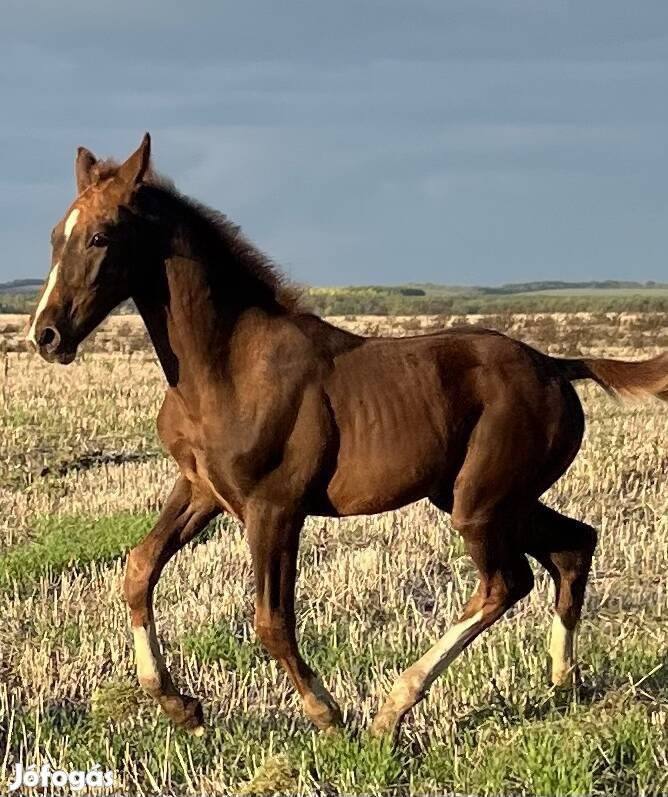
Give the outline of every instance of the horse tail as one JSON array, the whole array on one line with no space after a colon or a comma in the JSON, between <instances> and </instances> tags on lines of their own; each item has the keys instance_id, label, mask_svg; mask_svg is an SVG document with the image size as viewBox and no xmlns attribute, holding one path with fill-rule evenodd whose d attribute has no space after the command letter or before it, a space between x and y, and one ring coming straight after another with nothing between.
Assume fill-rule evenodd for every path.
<instances>
[{"instance_id":1,"label":"horse tail","mask_svg":"<svg viewBox=\"0 0 668 797\"><path fill-rule=\"evenodd\" d=\"M653 358L639 361L629 361L610 359L571 359L551 358L563 376L570 381L585 379L592 379L609 393L624 398L632 398L652 396L668 402L668 354L664 353Z\"/></svg>"}]
</instances>

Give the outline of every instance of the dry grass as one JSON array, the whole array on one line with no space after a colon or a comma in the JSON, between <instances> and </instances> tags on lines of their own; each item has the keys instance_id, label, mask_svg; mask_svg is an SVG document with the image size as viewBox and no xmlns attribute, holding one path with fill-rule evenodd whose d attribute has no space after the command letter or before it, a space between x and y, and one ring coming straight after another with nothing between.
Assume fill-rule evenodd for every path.
<instances>
[{"instance_id":1,"label":"dry grass","mask_svg":"<svg viewBox=\"0 0 668 797\"><path fill-rule=\"evenodd\" d=\"M116 772L115 791L189 793L457 791L483 793L666 793L668 735L668 520L666 491L668 412L656 402L622 407L589 386L581 391L589 423L584 448L565 477L547 494L548 502L602 531L585 608L580 647L585 688L561 695L546 687L546 636L550 619L551 586L541 571L532 596L471 647L432 688L429 698L411 715L396 752L377 746L355 731L366 726L397 673L439 636L458 615L476 577L446 516L424 502L381 516L338 521L310 518L304 531L300 565L299 621L306 651L345 710L353 731L338 737L319 737L309 729L286 679L253 641L251 564L241 528L221 520L206 542L179 554L165 572L157 592L157 619L177 681L192 694L203 695L210 731L202 741L174 732L134 687L132 653L122 595L123 562L121 555L62 556L61 541L90 532L92 547L134 517L147 524L176 477L173 464L161 456L152 427L163 390L162 375L148 354L94 353L66 369L48 366L29 354L9 353L0 377L0 551L0 570L19 549L51 563L0 587L0 783L10 775L13 761L79 768L97 763ZM633 356L654 354L667 329L654 318L610 321L615 347L602 319L520 319L523 338L565 354L580 346L595 351L594 326L604 327L605 353ZM395 332L416 327L411 319Z\"/></svg>"},{"instance_id":2,"label":"dry grass","mask_svg":"<svg viewBox=\"0 0 668 797\"><path fill-rule=\"evenodd\" d=\"M393 335L416 334L463 324L474 324L497 329L536 345L549 353L587 354L594 348L604 346L607 356L619 356L619 351L668 346L668 313L602 313L581 312L577 313L509 313L489 315L447 316L430 315L414 316L332 316L328 321L355 332L368 335ZM140 317L130 315L115 315L109 317L93 334L82 347L83 352L116 353L150 352L150 342ZM0 351L24 352L29 349L25 339L28 326L28 315L0 315Z\"/></svg>"}]
</instances>

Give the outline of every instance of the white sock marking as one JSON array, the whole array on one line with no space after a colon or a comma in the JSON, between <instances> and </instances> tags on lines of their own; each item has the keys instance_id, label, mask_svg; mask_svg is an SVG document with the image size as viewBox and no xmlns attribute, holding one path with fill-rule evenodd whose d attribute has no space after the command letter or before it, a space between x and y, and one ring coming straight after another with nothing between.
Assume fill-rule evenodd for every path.
<instances>
[{"instance_id":1,"label":"white sock marking","mask_svg":"<svg viewBox=\"0 0 668 797\"><path fill-rule=\"evenodd\" d=\"M76 208L72 210L67 219L64 226L64 233L65 241L67 241L70 237L74 227L76 224L80 213L80 209Z\"/></svg>"},{"instance_id":2,"label":"white sock marking","mask_svg":"<svg viewBox=\"0 0 668 797\"><path fill-rule=\"evenodd\" d=\"M142 626L132 628L134 643L137 674L140 684L150 686L159 687L160 683L160 679L157 667L151 646L149 636L147 629Z\"/></svg>"},{"instance_id":3,"label":"white sock marking","mask_svg":"<svg viewBox=\"0 0 668 797\"><path fill-rule=\"evenodd\" d=\"M555 614L553 618L549 650L552 662L552 683L556 685L562 684L573 667L575 663L575 636L574 631L567 628L559 616Z\"/></svg>"},{"instance_id":4,"label":"white sock marking","mask_svg":"<svg viewBox=\"0 0 668 797\"><path fill-rule=\"evenodd\" d=\"M471 617L451 627L441 639L416 662L403 673L395 683L388 698L397 710L404 711L413 706L420 695L424 693L438 676L462 651L475 635L470 632L483 618L482 610Z\"/></svg>"},{"instance_id":5,"label":"white sock marking","mask_svg":"<svg viewBox=\"0 0 668 797\"><path fill-rule=\"evenodd\" d=\"M37 323L40 317L47 305L50 296L55 286L57 279L59 265L58 261L53 267L49 274L47 284L37 307L27 338L36 348L37 346L36 333Z\"/></svg>"}]
</instances>

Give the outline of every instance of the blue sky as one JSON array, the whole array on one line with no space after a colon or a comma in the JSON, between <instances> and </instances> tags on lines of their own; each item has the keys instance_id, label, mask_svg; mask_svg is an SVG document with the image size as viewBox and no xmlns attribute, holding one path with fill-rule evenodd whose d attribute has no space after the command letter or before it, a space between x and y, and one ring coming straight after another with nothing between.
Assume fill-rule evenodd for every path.
<instances>
[{"instance_id":1,"label":"blue sky","mask_svg":"<svg viewBox=\"0 0 668 797\"><path fill-rule=\"evenodd\" d=\"M0 34L0 239L3 245L0 280L46 274L49 231L73 197L73 155L79 143L102 155L124 156L137 145L145 129L153 134L155 164L184 191L227 213L296 280L317 284L420 282L491 284L532 279L668 279L668 2L502 0L337 0L204 2L121 0L105 4L79 0L3 0Z\"/></svg>"}]
</instances>

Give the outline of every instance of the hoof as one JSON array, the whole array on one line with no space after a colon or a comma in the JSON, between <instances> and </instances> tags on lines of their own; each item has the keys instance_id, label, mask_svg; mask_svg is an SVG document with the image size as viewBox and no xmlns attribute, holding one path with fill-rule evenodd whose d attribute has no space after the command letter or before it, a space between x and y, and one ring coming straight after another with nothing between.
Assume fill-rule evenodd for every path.
<instances>
[{"instance_id":1,"label":"hoof","mask_svg":"<svg viewBox=\"0 0 668 797\"><path fill-rule=\"evenodd\" d=\"M331 724L321 729L320 728L320 733L328 737L335 738L342 735L345 727L344 723L340 721Z\"/></svg>"},{"instance_id":2,"label":"hoof","mask_svg":"<svg viewBox=\"0 0 668 797\"><path fill-rule=\"evenodd\" d=\"M343 720L340 708L332 698L327 701L319 700L312 695L308 695L304 700L303 706L306 715L320 731L333 731L343 726Z\"/></svg>"},{"instance_id":3,"label":"hoof","mask_svg":"<svg viewBox=\"0 0 668 797\"><path fill-rule=\"evenodd\" d=\"M569 669L558 672L551 672L550 679L550 683L553 688L559 690L567 690L579 686L581 682L579 666L575 665Z\"/></svg>"},{"instance_id":4,"label":"hoof","mask_svg":"<svg viewBox=\"0 0 668 797\"><path fill-rule=\"evenodd\" d=\"M162 708L165 713L176 726L185 730L189 731L198 736L204 735L204 717L201 702L195 698L185 695L171 695L160 698L160 703Z\"/></svg>"},{"instance_id":5,"label":"hoof","mask_svg":"<svg viewBox=\"0 0 668 797\"><path fill-rule=\"evenodd\" d=\"M374 719L369 729L370 735L377 739L386 739L392 742L396 741L401 723L402 717L392 710L384 708L380 710Z\"/></svg>"}]
</instances>

